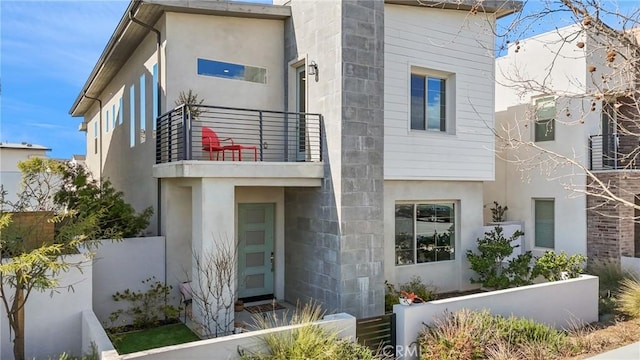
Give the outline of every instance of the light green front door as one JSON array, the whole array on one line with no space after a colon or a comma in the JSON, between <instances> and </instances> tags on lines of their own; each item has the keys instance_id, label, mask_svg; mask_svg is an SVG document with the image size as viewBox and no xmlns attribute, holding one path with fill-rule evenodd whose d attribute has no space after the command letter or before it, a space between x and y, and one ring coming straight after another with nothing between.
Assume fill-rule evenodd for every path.
<instances>
[{"instance_id":1,"label":"light green front door","mask_svg":"<svg viewBox=\"0 0 640 360\"><path fill-rule=\"evenodd\" d=\"M242 298L273 294L274 264L274 216L275 208L274 204L238 204L238 237L239 242L238 255L238 297Z\"/></svg>"}]
</instances>

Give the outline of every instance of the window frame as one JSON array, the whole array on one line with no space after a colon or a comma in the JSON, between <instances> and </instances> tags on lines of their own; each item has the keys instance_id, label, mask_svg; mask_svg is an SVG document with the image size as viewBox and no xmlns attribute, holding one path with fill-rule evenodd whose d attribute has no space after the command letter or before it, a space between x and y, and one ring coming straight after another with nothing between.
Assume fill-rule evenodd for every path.
<instances>
[{"instance_id":1,"label":"window frame","mask_svg":"<svg viewBox=\"0 0 640 360\"><path fill-rule=\"evenodd\" d=\"M533 103L533 113L534 119L533 134L533 138L534 142L542 142L555 141L555 132L556 126L555 122L556 114L557 100L554 96L550 95L546 95L532 99ZM553 115L549 117L539 118L539 109L538 104L546 101L553 101ZM549 126L550 123L550 132L548 129L545 134L545 135L538 139L538 128L541 124L545 127Z\"/></svg>"},{"instance_id":2,"label":"window frame","mask_svg":"<svg viewBox=\"0 0 640 360\"><path fill-rule=\"evenodd\" d=\"M424 67L413 65L409 65L408 98L408 131L417 134L455 134L455 74L448 72L430 69ZM438 129L434 128L429 128L429 115L428 113L429 103L428 99L429 95L429 79L441 80L444 88L440 92L444 97L444 104L440 103L440 126ZM413 83L414 77L420 77L424 79L424 94L422 107L424 128L413 128Z\"/></svg>"},{"instance_id":3,"label":"window frame","mask_svg":"<svg viewBox=\"0 0 640 360\"><path fill-rule=\"evenodd\" d=\"M457 221L459 217L458 212L458 201L450 200L443 200L439 201L397 201L394 205L394 243L393 241L394 248L395 266L406 266L448 262L457 260L455 254L458 247L456 234L458 231L458 226ZM431 250L418 248L419 236L425 236L418 233L418 207L432 205L436 206L441 205L452 207L449 217L453 216L453 221L448 222L450 225L447 231L436 234L449 234L448 245L437 245L438 239L434 239L435 245ZM412 215L411 219L412 223L411 246L407 249L398 248L398 237L403 233L397 233L398 223L397 211L399 206L412 206ZM436 250L434 260L419 262L419 250L428 251ZM403 263L399 263L400 259L398 255L399 250L403 252L411 251L413 257L411 262ZM437 255L438 248L446 249L447 247L451 249L447 259L442 259L438 260ZM437 218L437 209L434 224L438 223ZM449 232L450 228L454 231Z\"/></svg>"},{"instance_id":4,"label":"window frame","mask_svg":"<svg viewBox=\"0 0 640 360\"><path fill-rule=\"evenodd\" d=\"M556 219L555 198L533 198L533 230L534 234L533 239L533 247L536 249L552 250L555 249ZM539 245L538 238L539 234L538 229L538 215L537 211L538 207L538 202L552 202L552 210L553 212L551 222L552 220L552 240L551 238L552 245L551 247Z\"/></svg>"}]
</instances>

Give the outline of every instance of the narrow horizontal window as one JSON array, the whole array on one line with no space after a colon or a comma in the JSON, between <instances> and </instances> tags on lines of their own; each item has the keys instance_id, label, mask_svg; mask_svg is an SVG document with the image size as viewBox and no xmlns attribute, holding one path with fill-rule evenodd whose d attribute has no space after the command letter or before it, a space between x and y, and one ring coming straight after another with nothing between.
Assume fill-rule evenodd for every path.
<instances>
[{"instance_id":1,"label":"narrow horizontal window","mask_svg":"<svg viewBox=\"0 0 640 360\"><path fill-rule=\"evenodd\" d=\"M266 69L262 68L245 65L223 62L198 58L197 61L197 71L198 75L202 75L222 78L233 79L251 82L266 84Z\"/></svg>"}]
</instances>

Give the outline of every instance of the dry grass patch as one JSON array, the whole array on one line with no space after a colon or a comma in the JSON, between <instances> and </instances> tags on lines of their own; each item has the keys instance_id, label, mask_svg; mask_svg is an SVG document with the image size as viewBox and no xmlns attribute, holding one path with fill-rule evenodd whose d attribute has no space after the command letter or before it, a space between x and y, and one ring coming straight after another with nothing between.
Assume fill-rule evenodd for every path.
<instances>
[{"instance_id":1,"label":"dry grass patch","mask_svg":"<svg viewBox=\"0 0 640 360\"><path fill-rule=\"evenodd\" d=\"M569 356L564 359L571 360L585 359L598 354L624 346L637 341L640 339L640 319L634 319L623 321L621 320L609 325L599 323L574 331L571 337L571 341L576 345L576 349L579 349L580 354L576 356Z\"/></svg>"}]
</instances>

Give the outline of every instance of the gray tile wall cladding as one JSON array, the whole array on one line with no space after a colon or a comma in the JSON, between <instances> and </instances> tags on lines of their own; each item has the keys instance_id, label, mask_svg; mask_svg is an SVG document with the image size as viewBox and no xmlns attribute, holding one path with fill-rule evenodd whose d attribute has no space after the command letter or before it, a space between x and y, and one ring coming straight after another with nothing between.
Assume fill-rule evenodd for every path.
<instances>
[{"instance_id":1,"label":"gray tile wall cladding","mask_svg":"<svg viewBox=\"0 0 640 360\"><path fill-rule=\"evenodd\" d=\"M327 159L325 146L325 179L320 189L286 188L285 193L285 264L286 268L285 285L287 301L306 301L313 299L323 304L327 310L347 312L359 317L378 315L384 311L383 238L383 112L384 38L384 1L358 0L342 1L342 82L341 115L334 120L341 121L341 189L341 193L336 193L330 175L333 168ZM296 58L296 34L316 29L294 29L290 19L285 25L285 57L288 61ZM341 222L339 225L336 197L341 197ZM325 22L308 22L305 26L321 25Z\"/></svg>"}]
</instances>

